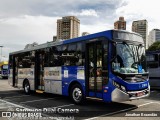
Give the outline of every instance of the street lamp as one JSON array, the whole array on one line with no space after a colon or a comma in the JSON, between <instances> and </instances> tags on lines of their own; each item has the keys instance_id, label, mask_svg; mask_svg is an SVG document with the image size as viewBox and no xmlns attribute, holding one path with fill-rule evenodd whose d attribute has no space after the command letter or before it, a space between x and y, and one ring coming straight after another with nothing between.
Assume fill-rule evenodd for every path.
<instances>
[{"instance_id":1,"label":"street lamp","mask_svg":"<svg viewBox=\"0 0 160 120\"><path fill-rule=\"evenodd\" d=\"M1 50L1 57L0 61L2 61L2 48L3 46L2 45L0 46Z\"/></svg>"}]
</instances>

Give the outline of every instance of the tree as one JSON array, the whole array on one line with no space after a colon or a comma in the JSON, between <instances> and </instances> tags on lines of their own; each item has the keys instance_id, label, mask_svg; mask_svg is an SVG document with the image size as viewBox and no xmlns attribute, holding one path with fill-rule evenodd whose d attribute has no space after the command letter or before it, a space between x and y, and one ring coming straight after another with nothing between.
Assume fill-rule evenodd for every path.
<instances>
[{"instance_id":1,"label":"tree","mask_svg":"<svg viewBox=\"0 0 160 120\"><path fill-rule=\"evenodd\" d=\"M147 51L151 51L160 50L160 41L156 41L158 42L155 42L149 47Z\"/></svg>"}]
</instances>

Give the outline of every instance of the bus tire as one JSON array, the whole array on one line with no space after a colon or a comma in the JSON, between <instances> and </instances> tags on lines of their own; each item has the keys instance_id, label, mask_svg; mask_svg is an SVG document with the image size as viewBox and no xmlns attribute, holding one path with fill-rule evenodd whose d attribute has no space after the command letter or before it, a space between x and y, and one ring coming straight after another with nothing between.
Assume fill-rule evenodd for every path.
<instances>
[{"instance_id":1,"label":"bus tire","mask_svg":"<svg viewBox=\"0 0 160 120\"><path fill-rule=\"evenodd\" d=\"M72 100L75 104L80 104L84 103L85 99L84 98L84 94L82 88L79 84L76 84L72 86L70 92L70 96Z\"/></svg>"},{"instance_id":2,"label":"bus tire","mask_svg":"<svg viewBox=\"0 0 160 120\"><path fill-rule=\"evenodd\" d=\"M30 85L27 79L25 82L24 80L24 90L25 94L28 94L26 95L30 94L31 90L30 89Z\"/></svg>"}]
</instances>

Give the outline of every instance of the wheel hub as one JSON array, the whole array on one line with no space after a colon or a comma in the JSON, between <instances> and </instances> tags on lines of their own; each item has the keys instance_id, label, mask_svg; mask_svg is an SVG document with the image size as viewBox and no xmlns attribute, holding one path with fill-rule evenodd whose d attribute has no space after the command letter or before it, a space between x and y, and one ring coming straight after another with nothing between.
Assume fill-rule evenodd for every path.
<instances>
[{"instance_id":1,"label":"wheel hub","mask_svg":"<svg viewBox=\"0 0 160 120\"><path fill-rule=\"evenodd\" d=\"M73 92L72 96L73 94L73 99L78 102L81 100L82 96L82 92L79 88L75 88L73 91Z\"/></svg>"},{"instance_id":2,"label":"wheel hub","mask_svg":"<svg viewBox=\"0 0 160 120\"><path fill-rule=\"evenodd\" d=\"M25 85L25 91L28 92L29 90L29 85Z\"/></svg>"}]
</instances>

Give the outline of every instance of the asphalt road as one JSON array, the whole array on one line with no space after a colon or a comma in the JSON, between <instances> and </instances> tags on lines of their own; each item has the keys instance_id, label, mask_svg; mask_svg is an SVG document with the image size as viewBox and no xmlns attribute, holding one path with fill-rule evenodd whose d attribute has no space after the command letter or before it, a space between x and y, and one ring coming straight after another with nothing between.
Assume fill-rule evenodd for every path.
<instances>
[{"instance_id":1,"label":"asphalt road","mask_svg":"<svg viewBox=\"0 0 160 120\"><path fill-rule=\"evenodd\" d=\"M149 119L156 120L160 120L160 91L158 90L151 90L151 94L148 98L130 101L129 101L121 103L105 103L101 101L93 100L87 100L85 104L83 105L77 105L73 104L71 100L67 97L51 94L43 94L33 93L29 95L25 95L22 90L16 89L18 88L13 88L8 85L8 81L0 79L0 106L1 116L3 112L10 111L8 112L27 109L34 110L41 110L44 112L41 114L37 114L37 119L47 119L45 120L52 119L85 119L89 120L96 119L102 119L107 120L105 119L120 120L126 120L130 119L130 120L134 119L139 120L147 120L145 119L151 120ZM9 119L3 115L4 116L0 118L0 120L6 119L7 120ZM63 113L68 111L69 110L73 112L71 113ZM21 116L22 118L22 114L19 114L19 120ZM16 116L11 119L17 119ZM23 118L27 119L29 118L24 118L27 116L23 116ZM53 111L49 113L48 111ZM34 113L36 112L31 112Z\"/></svg>"}]
</instances>

